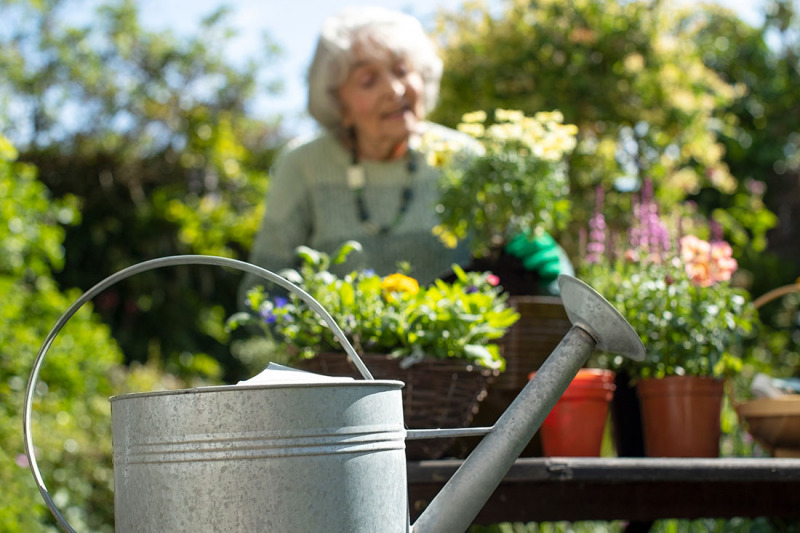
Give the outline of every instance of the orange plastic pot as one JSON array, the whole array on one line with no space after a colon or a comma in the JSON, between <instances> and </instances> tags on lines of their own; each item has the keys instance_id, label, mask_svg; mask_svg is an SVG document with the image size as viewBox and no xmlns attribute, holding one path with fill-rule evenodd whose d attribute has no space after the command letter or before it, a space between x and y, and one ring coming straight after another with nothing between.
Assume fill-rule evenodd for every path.
<instances>
[{"instance_id":1,"label":"orange plastic pot","mask_svg":"<svg viewBox=\"0 0 800 533\"><path fill-rule=\"evenodd\" d=\"M560 398L541 426L540 431L544 456L599 456L610 403L615 389L614 373L608 370L594 369L581 369Z\"/></svg>"},{"instance_id":2,"label":"orange plastic pot","mask_svg":"<svg viewBox=\"0 0 800 533\"><path fill-rule=\"evenodd\" d=\"M719 457L720 424L720 418L724 388L724 380L707 377L685 376L668 376L670 377L642 379L637 385L641 408L646 454L651 457Z\"/></svg>"}]
</instances>

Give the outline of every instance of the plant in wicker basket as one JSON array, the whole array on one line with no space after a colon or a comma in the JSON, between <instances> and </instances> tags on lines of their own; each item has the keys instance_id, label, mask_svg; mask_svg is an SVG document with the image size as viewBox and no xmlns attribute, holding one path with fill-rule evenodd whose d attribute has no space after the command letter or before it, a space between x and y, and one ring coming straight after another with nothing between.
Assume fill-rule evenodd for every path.
<instances>
[{"instance_id":1,"label":"plant in wicker basket","mask_svg":"<svg viewBox=\"0 0 800 533\"><path fill-rule=\"evenodd\" d=\"M489 273L465 272L456 266L457 279L449 283L438 280L428 287L420 287L417 281L401 272L382 277L370 271L354 271L340 278L329 271L330 264L344 262L349 253L361 247L351 240L332 256L304 247L297 249L302 262L300 271L285 271L281 273L305 290L326 309L341 328L376 378L404 381L403 397L406 422L412 428L439 427L460 427L469 423L490 382L505 366L496 342L518 318L518 313L509 306L495 276ZM261 285L249 290L247 298L248 312L237 313L227 320L231 330L247 324L255 324L294 354L297 366L329 375L359 376L338 341L320 317L297 296L270 295ZM408 447L408 457L430 458L442 455L449 444L446 440L435 439L428 441L410 441Z\"/></svg>"}]
</instances>

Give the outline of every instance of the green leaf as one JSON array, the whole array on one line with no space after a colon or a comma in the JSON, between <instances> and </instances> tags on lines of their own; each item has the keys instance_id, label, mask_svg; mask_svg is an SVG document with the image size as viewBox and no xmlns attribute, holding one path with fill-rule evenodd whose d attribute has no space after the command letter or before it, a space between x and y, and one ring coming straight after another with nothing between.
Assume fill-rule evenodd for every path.
<instances>
[{"instance_id":1,"label":"green leaf","mask_svg":"<svg viewBox=\"0 0 800 533\"><path fill-rule=\"evenodd\" d=\"M340 264L344 262L352 251L362 252L362 246L358 241L351 240L344 243L337 251L332 259L332 263L336 264Z\"/></svg>"}]
</instances>

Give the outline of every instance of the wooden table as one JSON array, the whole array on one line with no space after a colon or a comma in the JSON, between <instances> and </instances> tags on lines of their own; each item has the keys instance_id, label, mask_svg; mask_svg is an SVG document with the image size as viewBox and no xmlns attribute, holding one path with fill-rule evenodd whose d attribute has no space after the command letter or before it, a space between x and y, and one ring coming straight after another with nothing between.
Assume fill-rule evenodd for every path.
<instances>
[{"instance_id":1,"label":"wooden table","mask_svg":"<svg viewBox=\"0 0 800 533\"><path fill-rule=\"evenodd\" d=\"M800 459L744 458L697 459L667 458L554 458L521 458L517 460L477 517L474 523L483 525L502 522L520 522L598 520L625 520L644 523L663 518L694 519L698 518L769 517L800 518ZM461 460L408 461L410 507L413 521L452 475L463 461Z\"/></svg>"}]
</instances>

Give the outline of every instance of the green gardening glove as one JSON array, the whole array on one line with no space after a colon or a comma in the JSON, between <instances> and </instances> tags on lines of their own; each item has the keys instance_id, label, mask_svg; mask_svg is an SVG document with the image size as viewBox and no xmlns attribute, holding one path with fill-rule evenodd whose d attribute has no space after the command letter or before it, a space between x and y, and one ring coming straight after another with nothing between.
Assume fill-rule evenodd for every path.
<instances>
[{"instance_id":1,"label":"green gardening glove","mask_svg":"<svg viewBox=\"0 0 800 533\"><path fill-rule=\"evenodd\" d=\"M542 232L532 238L528 232L522 232L512 237L505 249L507 253L520 259L524 267L529 271L536 272L540 280L543 291L548 294L558 294L557 277L561 274L574 275L574 269L566 254L549 233Z\"/></svg>"}]
</instances>

